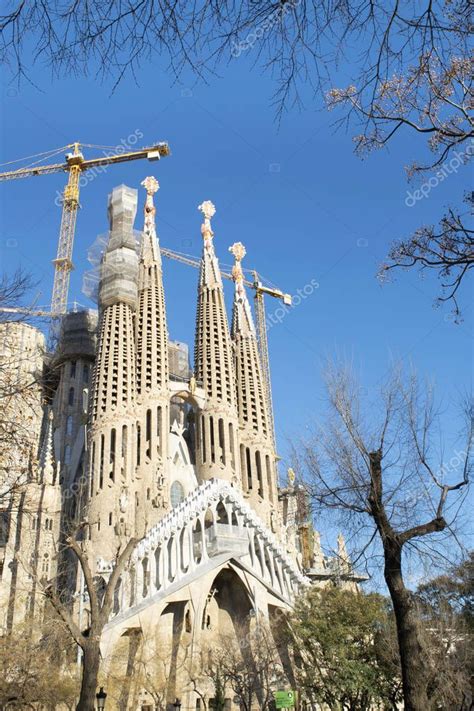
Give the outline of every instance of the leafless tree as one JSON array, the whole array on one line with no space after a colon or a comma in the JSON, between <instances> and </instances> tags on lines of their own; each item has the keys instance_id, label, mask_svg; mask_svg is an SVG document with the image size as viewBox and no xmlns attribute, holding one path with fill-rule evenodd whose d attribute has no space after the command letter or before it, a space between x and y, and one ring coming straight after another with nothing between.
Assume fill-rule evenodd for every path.
<instances>
[{"instance_id":1,"label":"leafless tree","mask_svg":"<svg viewBox=\"0 0 474 711\"><path fill-rule=\"evenodd\" d=\"M100 664L100 641L104 626L108 622L112 609L115 593L120 577L129 561L132 552L137 543L137 539L133 538L128 541L125 547L117 551L112 572L105 583L102 577L93 575L87 551L76 536L68 535L65 544L75 557L83 574L88 603L89 615L89 623L86 629L81 629L75 619L68 599L62 593L55 580L45 587L45 593L49 601L76 644L82 651L82 675L80 696L76 711L92 711L94 707L96 690Z\"/></svg>"},{"instance_id":2,"label":"leafless tree","mask_svg":"<svg viewBox=\"0 0 474 711\"><path fill-rule=\"evenodd\" d=\"M222 635L209 656L210 660L204 671L206 676L212 681L216 694L223 704L226 689L230 689L234 696L238 697L241 708L245 711L251 711L256 705L264 711L272 707L275 691L282 687L287 680L279 656L277 646L270 630L261 620L252 630L249 626L242 627L236 634Z\"/></svg>"},{"instance_id":3,"label":"leafless tree","mask_svg":"<svg viewBox=\"0 0 474 711\"><path fill-rule=\"evenodd\" d=\"M70 711L74 710L78 689L78 680L74 668L67 664L67 655L71 641L63 627L59 625L56 616L45 614L42 620L37 620L33 630L30 622L16 625L14 630L0 637L0 708L5 708L7 703L14 700L18 708L26 708L35 703L45 708L54 708L58 705L64 706ZM45 675L45 669L50 670Z\"/></svg>"},{"instance_id":4,"label":"leafless tree","mask_svg":"<svg viewBox=\"0 0 474 711\"><path fill-rule=\"evenodd\" d=\"M152 0L123 0L119 3L92 0L86 4L65 2L61 0L36 1L11 0L0 17L1 57L19 75L27 71L27 58L23 57L24 42L34 42L33 59L48 60L56 71L88 72L91 61L96 60L103 72L112 74L117 82L128 70L136 75L142 62L163 55L168 58L171 70L177 78L184 67L190 68L202 76L212 71L216 60L236 59L251 51L262 67L274 73L277 84L276 97L281 109L299 101L299 86L310 83L318 94L330 79L329 68L348 60L359 79L358 97L363 106L361 92L376 99L390 75L400 74L421 57L434 58L445 68L454 57L465 57L471 29L468 4L461 1L429 0L416 4L403 0L380 3L357 0L333 3L328 0L271 0L256 4L247 0L241 3L204 1L198 4L180 1L164 4ZM354 52L349 48L356 43L360 49Z\"/></svg>"},{"instance_id":5,"label":"leafless tree","mask_svg":"<svg viewBox=\"0 0 474 711\"><path fill-rule=\"evenodd\" d=\"M429 708L428 685L430 660L420 634L419 618L413 594L408 587L404 575L406 557L416 551L440 549L442 537L455 536L454 524L468 487L473 429L472 407L468 413L467 433L465 448L444 464L436 439L440 416L434 405L431 389L421 389L414 375L406 378L396 368L371 405L362 401L361 390L349 369L331 366L327 373L328 410L324 425L318 428L314 438L301 444L301 451L295 455L308 483L308 488L316 509L340 514L347 526L352 525L354 532L353 545L359 543L358 558L376 544L382 556L384 576L394 608L401 663L405 706L406 711L424 711ZM364 535L356 536L357 530Z\"/></svg>"},{"instance_id":6,"label":"leafless tree","mask_svg":"<svg viewBox=\"0 0 474 711\"><path fill-rule=\"evenodd\" d=\"M462 283L469 271L474 267L474 231L468 226L469 214L459 212L450 207L437 228L432 225L420 227L410 239L398 242L394 244L388 256L388 262L381 267L380 276L383 280L393 269L417 267L421 270L434 271L440 279L442 292L438 302L452 302L454 318L458 320L462 317L457 296ZM472 205L472 197L465 201Z\"/></svg>"},{"instance_id":7,"label":"leafless tree","mask_svg":"<svg viewBox=\"0 0 474 711\"><path fill-rule=\"evenodd\" d=\"M454 711L472 711L474 700L474 651L472 647L472 633L474 625L474 551L472 551L458 564L449 568L440 576L431 576L416 588L427 646L431 657L434 661L434 673L430 682L430 689L438 708L448 708Z\"/></svg>"},{"instance_id":8,"label":"leafless tree","mask_svg":"<svg viewBox=\"0 0 474 711\"><path fill-rule=\"evenodd\" d=\"M108 669L106 678L107 692L112 702L120 709L129 707L130 703L137 705L141 694L146 694L148 701L153 702L155 711L166 711L166 703L169 681L169 671L172 658L172 652L169 641L161 638L156 634L147 635L143 628L138 628L134 633L122 638L115 647L111 658L108 664Z\"/></svg>"},{"instance_id":9,"label":"leafless tree","mask_svg":"<svg viewBox=\"0 0 474 711\"><path fill-rule=\"evenodd\" d=\"M390 47L404 3L395 2L392 17L395 26L386 25L384 40L377 49L378 57L375 65L344 89L332 88L327 94L329 108L342 108L341 124L358 123L362 130L355 138L356 152L361 155L385 146L404 128L425 139L433 156L422 163L415 161L407 168L409 177L418 176L426 181L409 195L404 203L411 208L418 200L428 197L430 190L470 161L474 152L473 87L474 64L466 42L472 32L471 3L421 3L419 21L412 25L417 31L409 36L405 45L402 32L399 48L391 56ZM461 316L456 294L474 263L473 237L468 214L450 207L437 228L423 225L407 240L396 242L389 253L387 263L382 265L380 275L387 276L388 271L399 268L429 269L438 273L443 291L437 301L452 303L456 321ZM442 18L437 12L443 5Z\"/></svg>"}]
</instances>

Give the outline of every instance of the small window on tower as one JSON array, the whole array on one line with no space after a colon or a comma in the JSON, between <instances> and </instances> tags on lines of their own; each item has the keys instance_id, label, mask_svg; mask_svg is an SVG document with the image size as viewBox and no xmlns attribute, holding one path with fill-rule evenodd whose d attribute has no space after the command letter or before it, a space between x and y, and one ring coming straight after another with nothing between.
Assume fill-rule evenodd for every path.
<instances>
[{"instance_id":1,"label":"small window on tower","mask_svg":"<svg viewBox=\"0 0 474 711\"><path fill-rule=\"evenodd\" d=\"M42 567L42 571L44 574L48 574L49 570L49 554L47 553L45 553L43 559Z\"/></svg>"},{"instance_id":2,"label":"small window on tower","mask_svg":"<svg viewBox=\"0 0 474 711\"><path fill-rule=\"evenodd\" d=\"M70 406L74 405L74 389L72 386L69 390L68 397L68 405Z\"/></svg>"},{"instance_id":3,"label":"small window on tower","mask_svg":"<svg viewBox=\"0 0 474 711\"><path fill-rule=\"evenodd\" d=\"M71 378L75 378L76 376L76 361L71 361L70 368L70 376Z\"/></svg>"}]
</instances>

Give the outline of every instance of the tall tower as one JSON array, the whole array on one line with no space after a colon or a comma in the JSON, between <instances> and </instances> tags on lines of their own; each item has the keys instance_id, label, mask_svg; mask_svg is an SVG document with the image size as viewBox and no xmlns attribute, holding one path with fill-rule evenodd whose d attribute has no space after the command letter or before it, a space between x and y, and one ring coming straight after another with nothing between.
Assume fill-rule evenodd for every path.
<instances>
[{"instance_id":1,"label":"tall tower","mask_svg":"<svg viewBox=\"0 0 474 711\"><path fill-rule=\"evenodd\" d=\"M76 503L76 497L71 494L72 490L76 491L78 487L72 485L80 480L87 466L84 449L85 418L96 347L97 312L90 310L68 312L62 319L61 328L61 336L51 369L51 376L59 379L54 397L53 407L58 425L55 431L56 461L61 464L61 486L66 493L67 515L73 516L72 510Z\"/></svg>"},{"instance_id":2,"label":"tall tower","mask_svg":"<svg viewBox=\"0 0 474 711\"><path fill-rule=\"evenodd\" d=\"M277 486L274 448L263 382L262 368L258 350L256 334L251 312L245 289L241 262L246 253L245 248L241 242L233 244L229 251L234 255L235 261L232 272L235 286L231 331L234 344L234 358L236 377L239 423L240 461L243 488L249 495L256 510L268 520L277 503Z\"/></svg>"},{"instance_id":3,"label":"tall tower","mask_svg":"<svg viewBox=\"0 0 474 711\"><path fill-rule=\"evenodd\" d=\"M114 189L109 197L110 237L102 262L99 295L100 317L97 356L94 370L90 411L89 445L90 449L89 470L90 500L88 518L92 543L104 558L111 559L116 553L119 542L134 531L135 509L139 504L139 496L135 490L134 473L138 449L135 417L136 393L135 313L137 300L138 259L133 227L137 206L137 191L123 185Z\"/></svg>"},{"instance_id":4,"label":"tall tower","mask_svg":"<svg viewBox=\"0 0 474 711\"><path fill-rule=\"evenodd\" d=\"M29 479L16 493L15 501L10 513L10 534L6 546L3 573L0 577L0 600L1 604L0 626L9 630L16 624L36 614L41 610L44 603L43 585L56 577L61 510L61 488L59 482L59 473L56 469L54 458L53 429L53 413L49 408L45 413L45 431L39 454L39 461L35 458L31 463Z\"/></svg>"},{"instance_id":5,"label":"tall tower","mask_svg":"<svg viewBox=\"0 0 474 711\"><path fill-rule=\"evenodd\" d=\"M138 305L136 321L137 395L137 490L139 498L136 509L138 533L142 533L164 513L158 508L159 494L164 485L164 468L166 463L169 426L169 388L168 335L162 272L162 261L156 232L153 196L160 187L155 177L147 177L142 183L146 190L144 230L138 269Z\"/></svg>"},{"instance_id":6,"label":"tall tower","mask_svg":"<svg viewBox=\"0 0 474 711\"><path fill-rule=\"evenodd\" d=\"M195 346L195 377L206 393L206 404L198 416L197 429L197 452L196 461L199 475L203 480L213 477L226 478L240 484L240 474L237 454L238 432L238 422L232 347L225 306L222 280L213 244L213 233L210 220L215 213L215 208L211 201L205 201L199 207L205 218L201 228L204 243L199 278Z\"/></svg>"}]
</instances>

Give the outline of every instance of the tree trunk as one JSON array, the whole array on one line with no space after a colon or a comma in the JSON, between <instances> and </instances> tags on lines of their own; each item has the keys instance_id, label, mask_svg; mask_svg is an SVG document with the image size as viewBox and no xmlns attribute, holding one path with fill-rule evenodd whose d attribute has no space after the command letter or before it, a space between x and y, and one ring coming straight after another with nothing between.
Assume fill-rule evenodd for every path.
<instances>
[{"instance_id":1,"label":"tree trunk","mask_svg":"<svg viewBox=\"0 0 474 711\"><path fill-rule=\"evenodd\" d=\"M76 711L95 711L95 696L97 689L97 683L100 661L100 649L99 640L89 638L83 650L83 670L80 696Z\"/></svg>"},{"instance_id":2,"label":"tree trunk","mask_svg":"<svg viewBox=\"0 0 474 711\"><path fill-rule=\"evenodd\" d=\"M385 553L385 565L384 574L393 605L396 622L402 677L404 704L405 711L429 711L430 705L427 694L427 672L429 661L419 634L419 620L410 591L406 589L403 579L401 567L401 547L398 541L386 541L384 545Z\"/></svg>"}]
</instances>

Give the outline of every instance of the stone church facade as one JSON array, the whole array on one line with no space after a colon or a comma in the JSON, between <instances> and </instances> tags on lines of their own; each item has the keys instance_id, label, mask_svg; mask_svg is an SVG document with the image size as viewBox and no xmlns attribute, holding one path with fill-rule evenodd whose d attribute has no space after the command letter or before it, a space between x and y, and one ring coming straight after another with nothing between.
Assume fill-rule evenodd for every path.
<instances>
[{"instance_id":1,"label":"stone church facade","mask_svg":"<svg viewBox=\"0 0 474 711\"><path fill-rule=\"evenodd\" d=\"M117 661L129 683L123 684L117 708L155 708L145 691L130 692L137 649L161 660L165 701L169 706L179 696L183 710L199 709L203 692L212 697L212 689L189 684L189 668L223 638L277 620L279 611L290 610L296 595L312 582L333 578L342 559L346 578L351 578L343 541L339 545L339 558L329 559L322 554L302 503L302 492L291 479L285 489L279 486L275 446L254 324L240 263L246 251L240 243L232 245L234 290L232 317L229 327L211 220L216 210L209 200L201 205L203 246L198 284L193 370L189 367L187 346L169 340L160 246L156 231L154 197L159 185L153 177L143 181L145 192L144 226L138 241L134 229L139 191L121 185L109 197L109 239L101 260L97 312L75 311L65 315L55 353L47 354L41 333L24 324L14 324L13 333L2 325L0 359L11 349L21 351L26 333L32 352L25 367L28 376L42 369L44 376L33 396L31 457L21 474L21 485L2 498L0 603L2 631L8 631L27 616L41 613L40 581L56 579L71 587L74 613L82 628L87 627L87 600L80 571L62 577L58 546L64 531L80 527L82 543L97 583L106 582L118 553L133 536L138 542L114 592L113 610L101 640L104 674ZM228 708L239 708L229 698Z\"/></svg>"}]
</instances>

